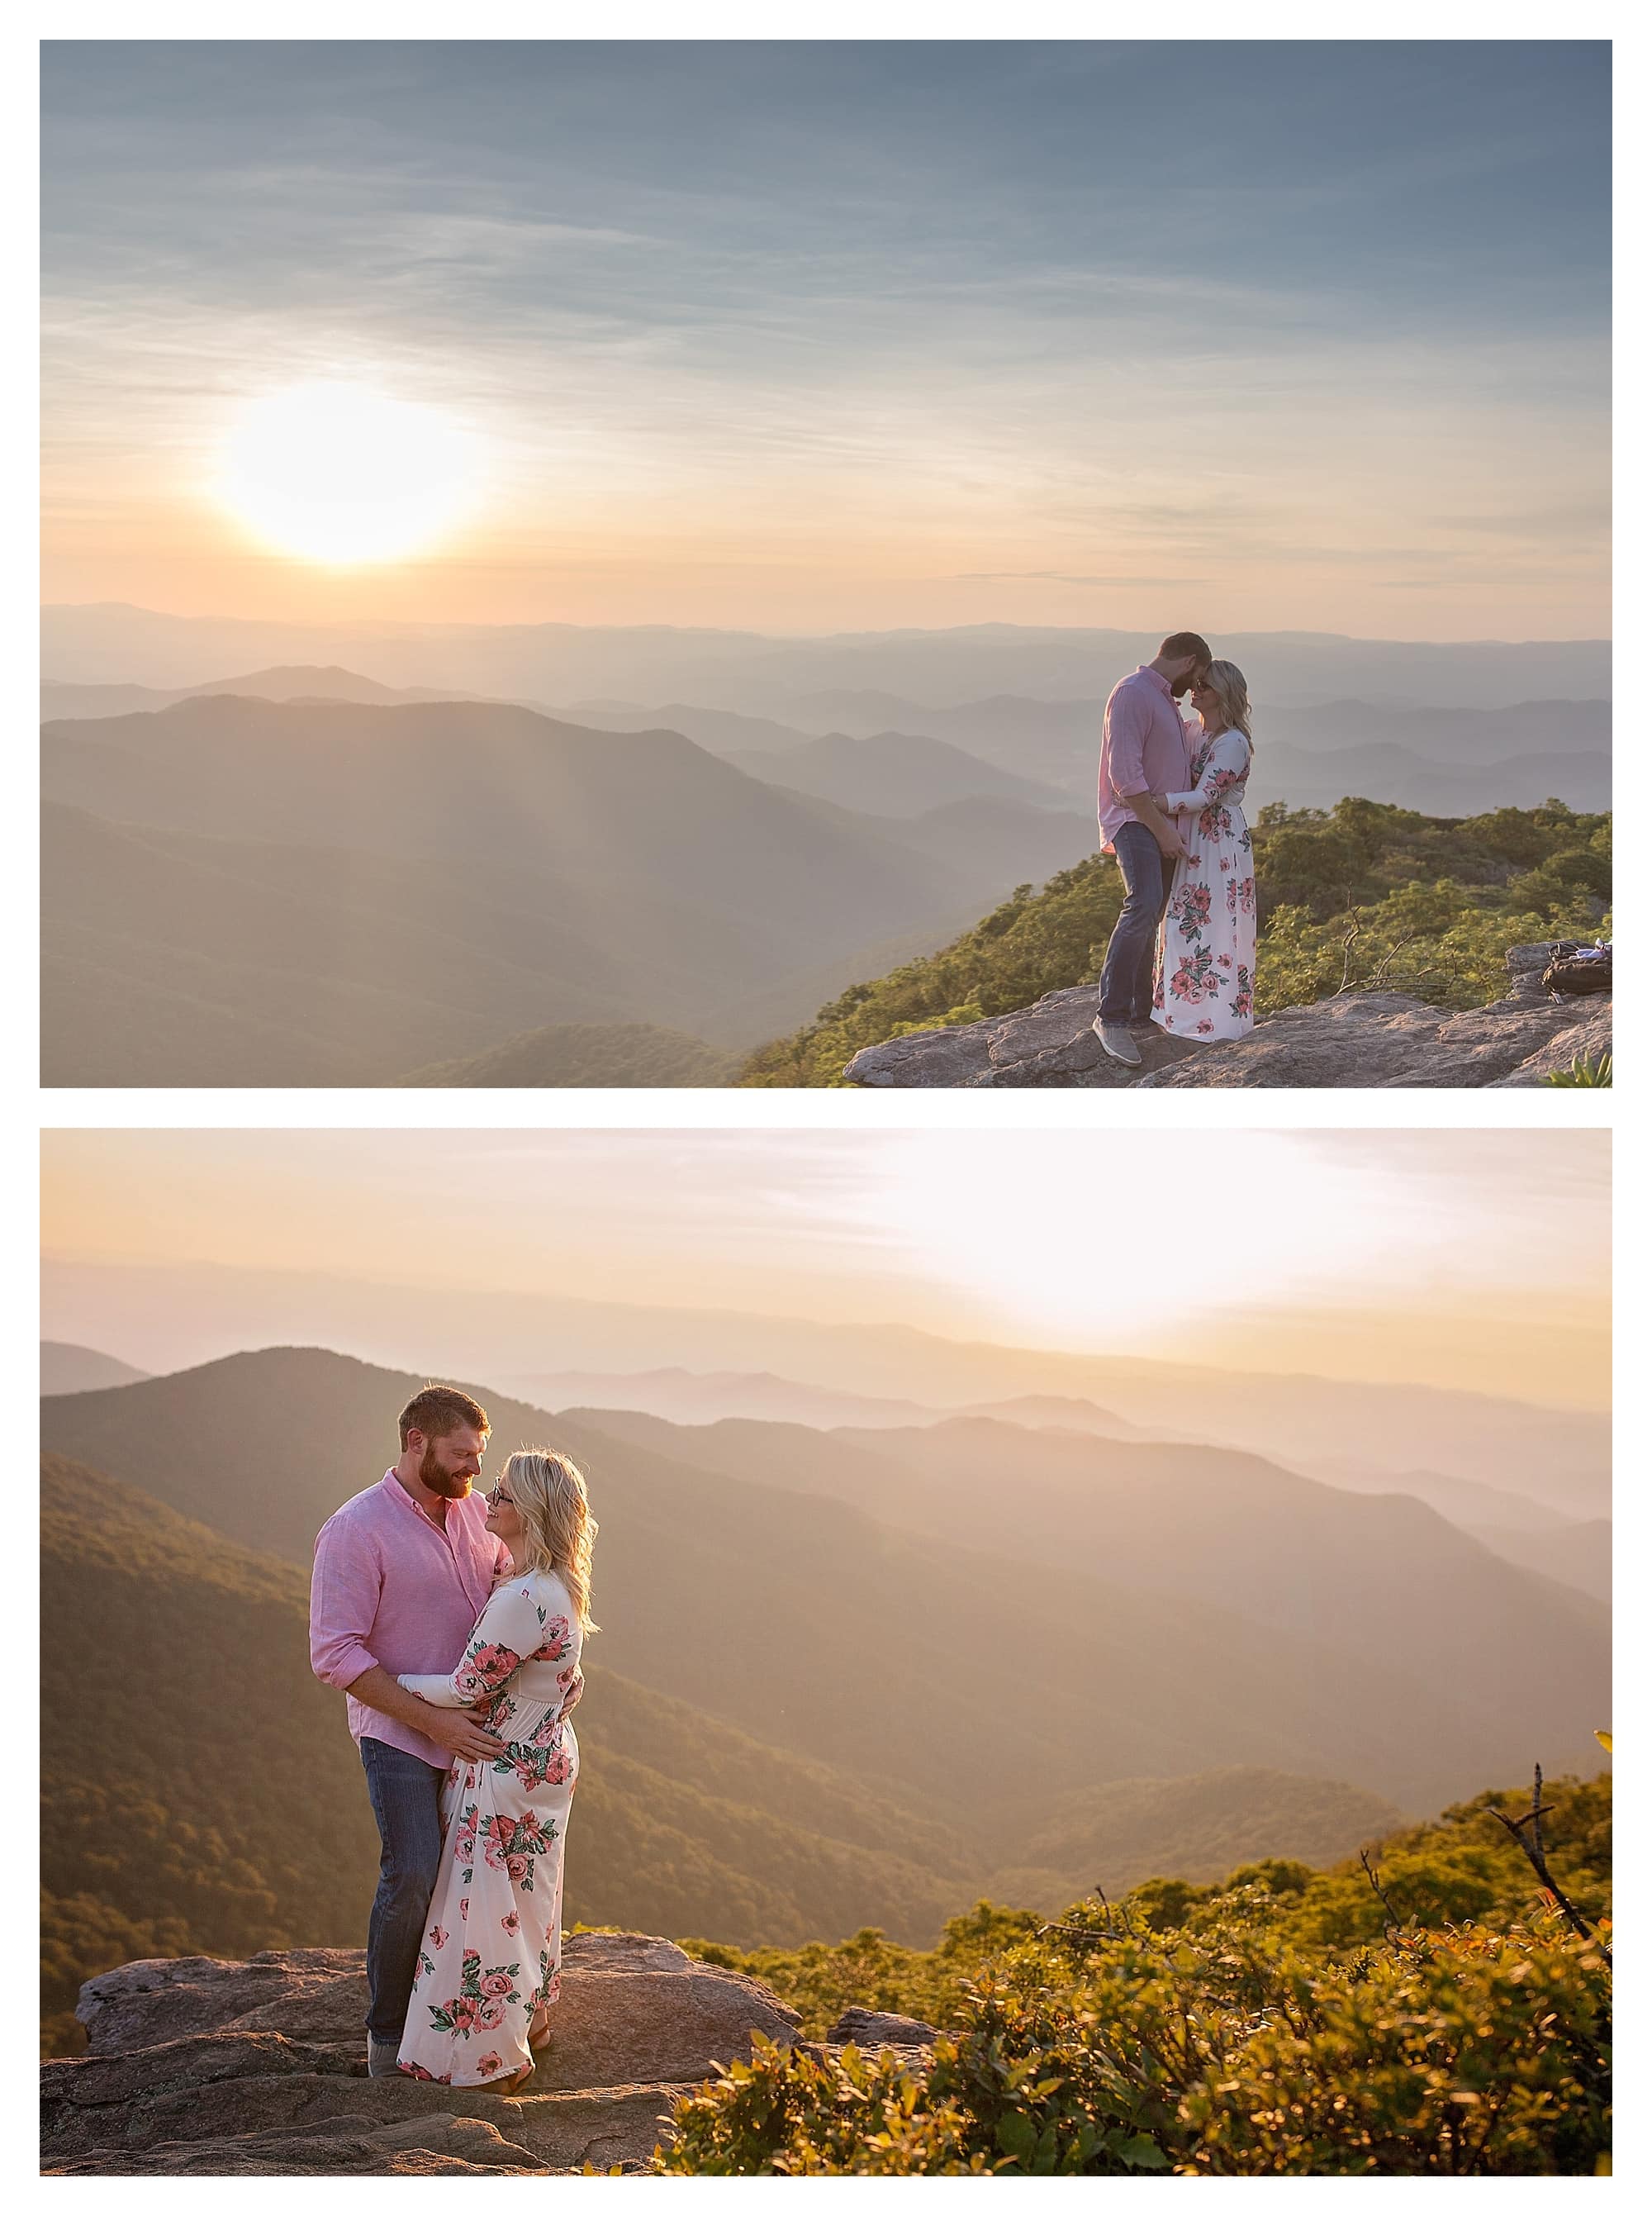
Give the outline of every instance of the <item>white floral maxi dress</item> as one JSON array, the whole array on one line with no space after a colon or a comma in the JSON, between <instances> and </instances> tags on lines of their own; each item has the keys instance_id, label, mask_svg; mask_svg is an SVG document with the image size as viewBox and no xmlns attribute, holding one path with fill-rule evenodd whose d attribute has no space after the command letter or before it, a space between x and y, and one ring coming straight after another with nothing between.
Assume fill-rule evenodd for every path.
<instances>
[{"instance_id":1,"label":"white floral maxi dress","mask_svg":"<svg viewBox=\"0 0 1652 2216\"><path fill-rule=\"evenodd\" d=\"M504 1757L488 1763L455 1761L443 1794L444 1850L399 2053L399 2068L416 2078L471 2086L510 2075L531 2063L528 2029L533 2010L558 1998L564 1844L580 1757L569 1714L582 1691L580 1627L566 1588L554 1573L536 1571L507 1578L487 1603L458 1668L449 1677L402 1676L399 1683L439 1705L460 1708L492 1696L482 1725L507 1745Z\"/></svg>"},{"instance_id":2,"label":"white floral maxi dress","mask_svg":"<svg viewBox=\"0 0 1652 2216\"><path fill-rule=\"evenodd\" d=\"M1176 868L1163 925L1153 1001L1153 1020L1171 1036L1207 1041L1239 1038L1254 1028L1256 908L1252 842L1242 806L1252 756L1250 742L1236 729L1199 742L1192 762L1190 791L1166 795L1166 808L1176 816L1185 852Z\"/></svg>"}]
</instances>

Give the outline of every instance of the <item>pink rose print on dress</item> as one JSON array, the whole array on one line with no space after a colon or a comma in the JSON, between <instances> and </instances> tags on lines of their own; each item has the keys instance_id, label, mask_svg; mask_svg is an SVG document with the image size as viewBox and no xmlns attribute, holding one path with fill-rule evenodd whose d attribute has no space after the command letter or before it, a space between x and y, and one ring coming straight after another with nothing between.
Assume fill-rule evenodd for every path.
<instances>
[{"instance_id":1,"label":"pink rose print on dress","mask_svg":"<svg viewBox=\"0 0 1652 2216\"><path fill-rule=\"evenodd\" d=\"M519 1928L519 1912L514 1907L501 1920L501 1927L507 1934L514 1935Z\"/></svg>"},{"instance_id":2,"label":"pink rose print on dress","mask_svg":"<svg viewBox=\"0 0 1652 2216\"><path fill-rule=\"evenodd\" d=\"M508 1647L495 1642L480 1647L470 1658L469 1668L464 1677L455 1679L462 1690L470 1678L476 1679L477 1695L494 1690L520 1666L521 1657Z\"/></svg>"},{"instance_id":3,"label":"pink rose print on dress","mask_svg":"<svg viewBox=\"0 0 1652 2216\"><path fill-rule=\"evenodd\" d=\"M438 1924L431 1927L428 1936L433 1948L439 1951L446 1944L449 1934Z\"/></svg>"},{"instance_id":4,"label":"pink rose print on dress","mask_svg":"<svg viewBox=\"0 0 1652 2216\"><path fill-rule=\"evenodd\" d=\"M545 1627L544 1640L529 1659L537 1661L561 1661L568 1653L569 1645L569 1627L566 1617L553 1618Z\"/></svg>"},{"instance_id":5,"label":"pink rose print on dress","mask_svg":"<svg viewBox=\"0 0 1652 2216\"><path fill-rule=\"evenodd\" d=\"M1201 926L1208 922L1211 906L1210 888L1207 885L1188 883L1175 894L1170 904L1169 914L1186 939L1197 939Z\"/></svg>"},{"instance_id":6,"label":"pink rose print on dress","mask_svg":"<svg viewBox=\"0 0 1652 2216\"><path fill-rule=\"evenodd\" d=\"M504 2066L501 2057L496 2053L491 2053L480 2058L477 2067L480 2071L488 2075L501 2074Z\"/></svg>"},{"instance_id":7,"label":"pink rose print on dress","mask_svg":"<svg viewBox=\"0 0 1652 2216\"><path fill-rule=\"evenodd\" d=\"M1212 963L1209 951L1201 948L1187 957L1170 981L1170 991L1177 998L1195 1004L1211 996L1216 989L1216 983L1211 974Z\"/></svg>"},{"instance_id":8,"label":"pink rose print on dress","mask_svg":"<svg viewBox=\"0 0 1652 2216\"><path fill-rule=\"evenodd\" d=\"M475 2022L480 2029L493 2030L499 2028L505 2020L507 2012L502 2000L488 1995L476 2004Z\"/></svg>"}]
</instances>

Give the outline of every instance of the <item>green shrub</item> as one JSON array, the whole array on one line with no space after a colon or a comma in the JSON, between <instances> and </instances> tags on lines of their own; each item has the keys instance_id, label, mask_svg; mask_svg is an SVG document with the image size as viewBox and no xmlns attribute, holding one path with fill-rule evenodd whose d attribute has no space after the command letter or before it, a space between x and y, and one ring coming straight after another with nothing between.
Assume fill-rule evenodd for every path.
<instances>
[{"instance_id":1,"label":"green shrub","mask_svg":"<svg viewBox=\"0 0 1652 2216\"><path fill-rule=\"evenodd\" d=\"M814 2036L849 2000L924 2015L942 2033L927 2059L767 2047L679 2102L658 2170L675 2175L942 2175L1499 2176L1593 2174L1608 2165L1610 1961L1603 1936L1610 1877L1610 1780L1547 1784L1549 1868L1600 1936L1578 1936L1555 1906L1495 1813L1520 1813L1525 1793L1485 1793L1384 1842L1374 1875L1357 1861L1327 1872L1278 1858L1244 1866L1217 1887L1158 1879L1135 1888L1118 1910L1090 1898L1052 1924L980 1905L930 1956L892 1948L873 1931L841 1948L773 1959L769 1975L795 1998L812 1992ZM851 1991L855 1963L872 1973L872 1989Z\"/></svg>"},{"instance_id":2,"label":"green shrub","mask_svg":"<svg viewBox=\"0 0 1652 2216\"><path fill-rule=\"evenodd\" d=\"M1166 1948L1128 1930L1029 1941L970 1983L965 2027L938 2040L928 2063L913 2066L893 2053L785 2052L768 2047L678 2104L673 2145L656 2159L666 2175L1555 2175L1593 2172L1607 2155L1607 1962L1600 1947L1575 1938L1555 1915L1502 1933L1469 1924L1342 1961L1305 1957L1243 1915Z\"/></svg>"}]
</instances>

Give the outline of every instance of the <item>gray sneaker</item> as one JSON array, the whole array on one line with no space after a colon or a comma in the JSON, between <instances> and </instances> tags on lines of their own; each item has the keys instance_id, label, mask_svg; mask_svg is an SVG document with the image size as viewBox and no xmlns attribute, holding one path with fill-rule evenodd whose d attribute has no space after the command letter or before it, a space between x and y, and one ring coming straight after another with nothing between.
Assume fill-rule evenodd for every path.
<instances>
[{"instance_id":1,"label":"gray sneaker","mask_svg":"<svg viewBox=\"0 0 1652 2216\"><path fill-rule=\"evenodd\" d=\"M375 2040L370 2034L367 2045L367 2071L370 2078L394 2077L400 2074L398 2064L399 2042L384 2042Z\"/></svg>"},{"instance_id":2,"label":"gray sneaker","mask_svg":"<svg viewBox=\"0 0 1652 2216\"><path fill-rule=\"evenodd\" d=\"M1103 1022L1098 1014L1090 1027L1108 1057L1127 1067L1139 1067L1142 1058L1127 1025L1119 1022Z\"/></svg>"}]
</instances>

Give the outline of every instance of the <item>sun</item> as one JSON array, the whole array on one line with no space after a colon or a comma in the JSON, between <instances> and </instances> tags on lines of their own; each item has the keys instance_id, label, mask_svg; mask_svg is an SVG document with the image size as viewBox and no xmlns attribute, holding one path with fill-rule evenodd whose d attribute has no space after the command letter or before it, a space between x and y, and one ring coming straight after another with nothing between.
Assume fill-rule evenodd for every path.
<instances>
[{"instance_id":1,"label":"sun","mask_svg":"<svg viewBox=\"0 0 1652 2216\"><path fill-rule=\"evenodd\" d=\"M232 428L223 452L217 492L221 502L255 535L280 551L322 563L345 566L402 558L425 550L451 529L476 498L482 471L481 445L470 428L439 409L393 397L365 385L314 380L249 402Z\"/></svg>"}]
</instances>

